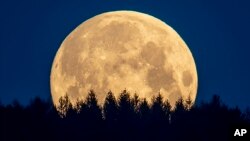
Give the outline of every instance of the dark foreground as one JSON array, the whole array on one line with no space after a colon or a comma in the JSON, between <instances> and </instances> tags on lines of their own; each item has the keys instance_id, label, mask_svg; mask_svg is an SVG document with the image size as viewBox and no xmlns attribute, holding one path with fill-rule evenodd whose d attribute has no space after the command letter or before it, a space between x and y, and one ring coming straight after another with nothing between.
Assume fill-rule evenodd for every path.
<instances>
[{"instance_id":1,"label":"dark foreground","mask_svg":"<svg viewBox=\"0 0 250 141\"><path fill-rule=\"evenodd\" d=\"M67 96L60 99L60 104L57 108L60 112L59 114L51 103L43 101L36 97L26 108L14 101L12 105L4 106L0 106L0 141L100 141L177 141L226 141L232 139L234 132L234 128L244 126L249 126L250 116L250 111L242 112L237 108L229 108L221 102L219 96L214 96L209 102L193 106L191 100L184 101L181 99L177 102L175 110L171 110L171 106L167 101L163 102L161 95L153 99L151 105L145 100L140 99L136 96L132 97L124 90L117 100L110 91L108 94L106 100L103 106L98 106L94 92L91 90L85 101L78 101L74 110Z\"/></svg>"}]
</instances>

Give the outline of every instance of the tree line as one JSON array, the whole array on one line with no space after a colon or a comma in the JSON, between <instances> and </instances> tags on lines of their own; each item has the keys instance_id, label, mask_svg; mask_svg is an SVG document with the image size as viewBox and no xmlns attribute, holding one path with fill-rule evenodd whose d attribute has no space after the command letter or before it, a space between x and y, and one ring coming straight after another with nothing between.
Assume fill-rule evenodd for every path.
<instances>
[{"instance_id":1,"label":"tree line","mask_svg":"<svg viewBox=\"0 0 250 141\"><path fill-rule=\"evenodd\" d=\"M73 140L94 141L102 140L115 141L126 141L141 140L143 141L152 140L156 141L161 140L172 141L179 140L194 141L229 140L233 127L240 125L249 125L250 121L250 111L242 112L238 107L230 108L222 103L219 96L214 95L209 102L205 102L193 105L193 101L189 97L186 101L180 98L172 108L168 100L164 101L160 93L149 102L145 99L140 99L136 94L132 96L125 90L120 93L117 99L111 91L108 92L103 105L99 105L94 91L90 90L85 100L78 100L73 106L67 94L60 98L59 103L56 107L49 101L44 101L37 97L31 101L29 105L24 107L16 101L9 105L5 106L0 103L0 140L7 141L40 141L48 140L69 141Z\"/></svg>"}]
</instances>

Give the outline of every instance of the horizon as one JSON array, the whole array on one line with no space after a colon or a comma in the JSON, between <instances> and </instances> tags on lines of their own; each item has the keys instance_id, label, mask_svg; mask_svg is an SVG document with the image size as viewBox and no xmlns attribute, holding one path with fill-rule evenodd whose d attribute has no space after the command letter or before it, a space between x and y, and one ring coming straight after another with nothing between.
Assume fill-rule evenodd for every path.
<instances>
[{"instance_id":1,"label":"horizon","mask_svg":"<svg viewBox=\"0 0 250 141\"><path fill-rule=\"evenodd\" d=\"M49 84L49 79L52 62L56 52L67 35L81 23L94 16L104 12L120 10L131 10L145 13L160 19L175 29L187 44L195 59L199 78L196 102L208 101L212 95L216 94L220 96L224 103L232 107L238 106L242 109L249 107L250 99L248 85L250 78L250 70L249 59L248 34L250 31L250 19L249 2L243 1L215 1L203 2L199 1L191 2L184 1L180 3L173 1L167 1L161 0L157 2L149 1L120 1L114 0L108 1L99 1L95 0L90 2L80 1L71 2L61 1L44 1L35 3L30 0L19 2L18 0L14 3L7 1L1 2L0 6L2 21L0 24L2 28L0 35L1 39L0 48L0 91L0 101L4 104L10 104L14 99L18 100L21 104L26 105L33 98L37 96L48 100L51 96Z\"/></svg>"},{"instance_id":2,"label":"horizon","mask_svg":"<svg viewBox=\"0 0 250 141\"><path fill-rule=\"evenodd\" d=\"M108 96L110 92L112 93L114 97L117 102L119 101L119 99L124 92L124 91L129 95L129 99L132 100L136 97L134 96L138 96L139 103L145 100L149 104L150 108L154 102L155 98L161 96L163 101L169 103L169 100L165 98L162 97L163 94L162 93L158 93L158 94L149 99L143 98L145 97L141 97L136 93L132 93L124 89L116 96L114 94L111 90L106 93L105 94L105 101ZM223 101L223 99L219 96L221 95L213 94L209 99L200 101L198 103L196 100L194 101L191 100L192 104L192 107L198 107L204 104L208 104L212 102L212 101L215 97L219 99L221 106L224 106L230 109L240 108L238 109L243 113L248 111L249 109L250 111L250 106L245 107L244 109L240 107L237 105L233 106L229 105ZM43 98L38 96L36 96L32 98L28 102L24 104L19 101L16 99L14 99L11 103L5 104L0 101L0 106L8 107L9 106L14 106L17 104L22 107L25 108L29 107L36 99L41 100L41 102L42 102L53 105L53 107L57 108L58 104L57 106L53 101L51 96L46 99ZM69 97L69 101L73 106L75 110L77 102L81 102L85 103L89 94L90 94L92 90L97 100L98 107L99 106L103 108L105 102L106 101L100 102L98 98L98 94L92 89L88 91L86 97L79 99L76 101L72 101L72 99L66 94L62 96L61 96L59 100L62 98ZM180 97L171 107L175 109L175 105L181 100L183 100L183 102L185 105L188 99L183 99L183 97Z\"/></svg>"},{"instance_id":3,"label":"horizon","mask_svg":"<svg viewBox=\"0 0 250 141\"><path fill-rule=\"evenodd\" d=\"M33 100L28 107L22 107L16 103L11 106L4 107L0 105L0 116L0 121L3 125L0 130L1 139L11 141L22 140L32 141L34 140L41 141L49 139L55 140L64 140L66 141L83 139L88 140L104 140L115 141L120 140L124 141L153 140L184 140L188 141L208 139L209 140L244 140L248 140L248 134L245 134L243 138L241 133L236 132L239 128L247 130L250 126L250 110L242 112L238 107L230 108L222 104L219 96L214 96L208 103L204 103L200 105L194 105L189 101L178 100L173 111L169 103L163 101L163 97L159 96L154 99L152 104L148 104L146 100L139 100L135 97L131 98L125 90L117 101L113 94L109 93L103 106L98 105L94 92L90 92L85 101L79 101L76 107L73 107L67 96L61 99L59 107L51 106L51 103L47 103L38 98Z\"/></svg>"}]
</instances>

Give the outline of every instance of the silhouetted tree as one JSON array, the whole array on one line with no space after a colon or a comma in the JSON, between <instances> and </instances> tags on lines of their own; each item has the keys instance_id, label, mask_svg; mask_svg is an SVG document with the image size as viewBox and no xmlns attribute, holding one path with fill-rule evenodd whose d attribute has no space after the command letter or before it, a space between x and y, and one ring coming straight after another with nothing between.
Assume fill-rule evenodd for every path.
<instances>
[{"instance_id":1,"label":"silhouetted tree","mask_svg":"<svg viewBox=\"0 0 250 141\"><path fill-rule=\"evenodd\" d=\"M81 100L78 98L77 97L75 109L78 114L80 114L84 106L86 106L86 105L83 100Z\"/></svg>"},{"instance_id":2,"label":"silhouetted tree","mask_svg":"<svg viewBox=\"0 0 250 141\"><path fill-rule=\"evenodd\" d=\"M144 135L145 139L149 138L148 137L148 135L152 134L150 129L151 129L150 125L151 115L150 106L145 98L143 99L139 102L138 115L139 113L139 121L138 121L140 128L139 130L146 135ZM142 137L141 139L143 139Z\"/></svg>"},{"instance_id":3,"label":"silhouetted tree","mask_svg":"<svg viewBox=\"0 0 250 141\"><path fill-rule=\"evenodd\" d=\"M191 99L184 100L180 97L173 109L167 99L165 102L160 94L153 98L152 102L149 104L145 98L141 99L135 94L131 99L129 94L126 90L122 91L117 100L110 90L107 95L102 109L99 105L94 91L90 90L85 100L77 100L73 107L67 95L60 98L59 103L56 107L51 103L38 98L32 99L28 106L22 106L16 101L9 105L0 105L0 141L31 141L58 140L62 141L81 140L127 140L131 141L146 140L186 140L184 141L203 140L207 141L214 140L229 140L230 135L228 130L237 125L250 125L249 116L249 111L242 112L238 107L230 108L223 104L219 96L213 96L211 100L202 104L193 105ZM58 114L58 111L64 114Z\"/></svg>"},{"instance_id":4,"label":"silhouetted tree","mask_svg":"<svg viewBox=\"0 0 250 141\"><path fill-rule=\"evenodd\" d=\"M99 121L102 120L102 112L100 106L98 104L95 93L93 90L90 90L86 99L86 105L88 109L88 115L85 116L88 116L93 120Z\"/></svg>"},{"instance_id":5,"label":"silhouetted tree","mask_svg":"<svg viewBox=\"0 0 250 141\"><path fill-rule=\"evenodd\" d=\"M118 102L118 118L120 121L129 122L130 119L133 112L133 106L131 105L131 101L129 93L128 94L127 90L123 90L121 94L119 95Z\"/></svg>"},{"instance_id":6,"label":"silhouetted tree","mask_svg":"<svg viewBox=\"0 0 250 141\"><path fill-rule=\"evenodd\" d=\"M168 120L168 124L172 123L171 122L171 111L172 107L169 101L167 99L163 104L163 108L165 112L166 116L166 117Z\"/></svg>"},{"instance_id":7,"label":"silhouetted tree","mask_svg":"<svg viewBox=\"0 0 250 141\"><path fill-rule=\"evenodd\" d=\"M171 117L171 122L175 124L182 124L183 119L184 121L184 116L186 111L183 98L181 96L176 102L175 106L174 111Z\"/></svg>"},{"instance_id":8,"label":"silhouetted tree","mask_svg":"<svg viewBox=\"0 0 250 141\"><path fill-rule=\"evenodd\" d=\"M40 98L38 97L36 97L32 100L31 101L28 107L27 108L30 113L33 117L34 118L41 118L46 115L50 106L49 103L48 103L44 101Z\"/></svg>"},{"instance_id":9,"label":"silhouetted tree","mask_svg":"<svg viewBox=\"0 0 250 141\"><path fill-rule=\"evenodd\" d=\"M111 122L113 122L117 120L118 108L117 102L115 97L111 91L109 91L106 98L104 103L103 110L104 116L106 121Z\"/></svg>"},{"instance_id":10,"label":"silhouetted tree","mask_svg":"<svg viewBox=\"0 0 250 141\"><path fill-rule=\"evenodd\" d=\"M117 140L117 134L119 134L119 131L117 130L118 126L117 127L118 119L118 107L117 102L115 97L111 91L110 90L107 94L103 107L103 114L105 122L105 129L103 138L105 138L105 140Z\"/></svg>"},{"instance_id":11,"label":"silhouetted tree","mask_svg":"<svg viewBox=\"0 0 250 141\"><path fill-rule=\"evenodd\" d=\"M220 98L221 97L217 95L213 95L211 102L209 104L211 107L211 109L216 108L218 109L219 108L223 105L220 104L222 103Z\"/></svg>"},{"instance_id":12,"label":"silhouetted tree","mask_svg":"<svg viewBox=\"0 0 250 141\"><path fill-rule=\"evenodd\" d=\"M93 91L95 90L90 90L86 98L86 102L85 100L86 106L86 111L85 116L88 117L84 119L86 119L85 126L86 126L85 131L87 135L84 137L90 138L92 140L99 140L103 137L100 136L96 136L95 134L97 134L101 133L102 130L103 132L102 125L103 125L102 121L103 119L102 114L102 110L100 106L98 104L95 92Z\"/></svg>"},{"instance_id":13,"label":"silhouetted tree","mask_svg":"<svg viewBox=\"0 0 250 141\"><path fill-rule=\"evenodd\" d=\"M64 118L62 117L66 117L67 113L69 110L70 109L74 109L71 107L73 107L71 102L70 101L70 100L67 94L63 97L60 97L59 100L59 104L57 108L58 111L60 116L60 117Z\"/></svg>"},{"instance_id":14,"label":"silhouetted tree","mask_svg":"<svg viewBox=\"0 0 250 141\"><path fill-rule=\"evenodd\" d=\"M136 92L131 100L131 102L132 108L133 108L135 113L139 112L138 111L139 105L140 100L138 95Z\"/></svg>"},{"instance_id":15,"label":"silhouetted tree","mask_svg":"<svg viewBox=\"0 0 250 141\"><path fill-rule=\"evenodd\" d=\"M131 114L132 122L131 124L134 125L133 128L137 128L138 126L137 125L139 121L139 106L140 100L138 94L135 93L133 97L131 98L131 102L132 114L131 112L132 116Z\"/></svg>"},{"instance_id":16,"label":"silhouetted tree","mask_svg":"<svg viewBox=\"0 0 250 141\"><path fill-rule=\"evenodd\" d=\"M118 136L123 136L124 139L122 140L131 140L128 136L124 136L124 133L131 134L131 135L136 132L134 132L136 126L132 123L134 123L134 111L132 103L130 98L130 94L126 91L128 90L123 90L119 96L118 99L118 125L116 125L124 128L119 128L120 132L119 132Z\"/></svg>"},{"instance_id":17,"label":"silhouetted tree","mask_svg":"<svg viewBox=\"0 0 250 141\"><path fill-rule=\"evenodd\" d=\"M139 113L140 119L144 122L142 123L147 122L148 119L150 115L150 108L148 103L146 99L144 98L141 102L140 100L139 107Z\"/></svg>"},{"instance_id":18,"label":"silhouetted tree","mask_svg":"<svg viewBox=\"0 0 250 141\"><path fill-rule=\"evenodd\" d=\"M152 108L151 106L152 116L153 120L159 122L159 123L164 121L166 118L166 112L164 110L164 104L162 95L159 93L157 97L153 97L152 102Z\"/></svg>"},{"instance_id":19,"label":"silhouetted tree","mask_svg":"<svg viewBox=\"0 0 250 141\"><path fill-rule=\"evenodd\" d=\"M244 120L250 123L250 107L247 107L245 111L242 116Z\"/></svg>"},{"instance_id":20,"label":"silhouetted tree","mask_svg":"<svg viewBox=\"0 0 250 141\"><path fill-rule=\"evenodd\" d=\"M185 112L185 108L184 101L182 97L181 97L176 101L175 108L175 113L181 113Z\"/></svg>"}]
</instances>

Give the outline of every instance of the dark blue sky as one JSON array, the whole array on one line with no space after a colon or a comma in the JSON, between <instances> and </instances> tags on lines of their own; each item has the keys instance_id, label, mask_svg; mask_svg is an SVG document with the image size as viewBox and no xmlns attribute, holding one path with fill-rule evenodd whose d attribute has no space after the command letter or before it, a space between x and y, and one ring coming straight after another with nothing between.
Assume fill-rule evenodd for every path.
<instances>
[{"instance_id":1,"label":"dark blue sky","mask_svg":"<svg viewBox=\"0 0 250 141\"><path fill-rule=\"evenodd\" d=\"M197 102L209 100L213 94L219 94L226 105L235 106L237 105L243 108L250 105L250 94L249 90L250 86L250 35L250 2L247 0L210 0L205 2L198 0L186 1L172 0L92 0L88 2L83 0L74 1L52 0L45 0L41 1L31 0L19 0L0 1L0 96L0 101L6 104L11 103L15 98L24 104L28 103L30 99L39 96L45 99L50 98L49 77L53 58L62 41L74 28L87 19L104 12L116 10L134 10L152 15L162 20L174 28L182 37L189 47L193 54L196 62L198 72L199 84Z\"/></svg>"}]
</instances>

